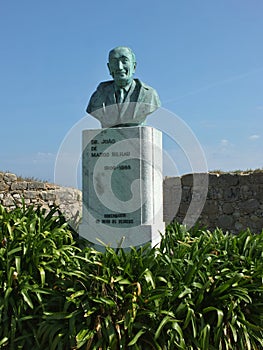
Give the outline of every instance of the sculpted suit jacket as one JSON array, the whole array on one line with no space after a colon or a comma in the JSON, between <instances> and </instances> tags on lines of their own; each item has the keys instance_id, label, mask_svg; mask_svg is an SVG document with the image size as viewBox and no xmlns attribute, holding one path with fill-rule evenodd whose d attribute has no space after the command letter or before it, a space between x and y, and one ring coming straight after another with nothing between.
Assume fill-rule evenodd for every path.
<instances>
[{"instance_id":1,"label":"sculpted suit jacket","mask_svg":"<svg viewBox=\"0 0 263 350\"><path fill-rule=\"evenodd\" d=\"M134 79L135 84L133 84L133 88L129 90L122 104L117 104L116 100L114 80L113 80L100 83L96 90L91 97L86 111L101 122L102 128L112 127L126 124L135 125L143 125L146 119L147 115L155 111L160 106L160 102L158 94L154 89L140 81L139 79Z\"/></svg>"}]
</instances>

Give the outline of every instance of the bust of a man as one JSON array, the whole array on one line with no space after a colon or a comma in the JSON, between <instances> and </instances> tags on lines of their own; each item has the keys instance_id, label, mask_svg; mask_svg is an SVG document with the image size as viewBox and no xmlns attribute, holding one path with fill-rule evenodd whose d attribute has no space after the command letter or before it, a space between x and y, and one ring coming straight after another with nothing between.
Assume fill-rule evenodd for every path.
<instances>
[{"instance_id":1,"label":"bust of a man","mask_svg":"<svg viewBox=\"0 0 263 350\"><path fill-rule=\"evenodd\" d=\"M146 120L147 115L155 111L160 105L159 96L155 90L138 79L133 78L136 67L136 59L132 50L128 47L120 46L113 49L109 53L109 59L108 66L110 74L114 78L112 80L100 83L96 90L91 97L86 111L101 122L102 128L115 127L137 126L144 125Z\"/></svg>"}]
</instances>

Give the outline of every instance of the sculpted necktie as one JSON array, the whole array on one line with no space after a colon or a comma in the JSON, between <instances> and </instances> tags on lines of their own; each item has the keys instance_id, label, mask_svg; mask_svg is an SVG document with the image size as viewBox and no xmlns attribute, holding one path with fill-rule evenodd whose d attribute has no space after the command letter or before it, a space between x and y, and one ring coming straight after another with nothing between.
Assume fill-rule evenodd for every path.
<instances>
[{"instance_id":1,"label":"sculpted necktie","mask_svg":"<svg viewBox=\"0 0 263 350\"><path fill-rule=\"evenodd\" d=\"M117 92L117 103L119 104L123 102L124 100L124 89L119 89Z\"/></svg>"}]
</instances>

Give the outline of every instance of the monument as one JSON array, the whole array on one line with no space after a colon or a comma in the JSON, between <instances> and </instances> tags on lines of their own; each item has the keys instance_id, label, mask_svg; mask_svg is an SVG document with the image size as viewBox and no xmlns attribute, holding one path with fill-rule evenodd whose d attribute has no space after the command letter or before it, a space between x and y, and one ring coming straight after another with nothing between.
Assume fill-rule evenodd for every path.
<instances>
[{"instance_id":1,"label":"monument","mask_svg":"<svg viewBox=\"0 0 263 350\"><path fill-rule=\"evenodd\" d=\"M139 80L133 78L136 66L135 56L130 48L121 46L110 51L109 56L108 68L113 80L100 83L96 91L92 94L86 111L101 122L102 129L83 130L82 147L83 208L83 216L80 228L80 235L89 241L97 245L109 245L114 248L120 245L124 248L132 246L140 246L151 241L152 247L160 242L160 233L164 233L165 227L163 220L162 133L158 130L145 125L147 116L153 112L161 105L157 92L152 88Z\"/></svg>"}]
</instances>

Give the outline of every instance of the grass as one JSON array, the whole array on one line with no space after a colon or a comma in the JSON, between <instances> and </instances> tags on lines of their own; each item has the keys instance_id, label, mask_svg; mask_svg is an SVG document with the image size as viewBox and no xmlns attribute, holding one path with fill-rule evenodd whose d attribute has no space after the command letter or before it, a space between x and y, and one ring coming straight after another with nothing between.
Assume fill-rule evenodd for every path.
<instances>
[{"instance_id":1,"label":"grass","mask_svg":"<svg viewBox=\"0 0 263 350\"><path fill-rule=\"evenodd\" d=\"M263 168L258 168L254 169L250 169L242 170L239 169L231 171L223 171L219 169L209 171L209 173L214 174L234 174L243 175L257 173L261 173L263 172Z\"/></svg>"},{"instance_id":2,"label":"grass","mask_svg":"<svg viewBox=\"0 0 263 350\"><path fill-rule=\"evenodd\" d=\"M47 183L48 181L32 176L27 176L17 175L17 181L20 182L24 181L29 182L40 182ZM0 171L0 174L4 174L9 173L13 174L13 173L7 170L5 171Z\"/></svg>"}]
</instances>

